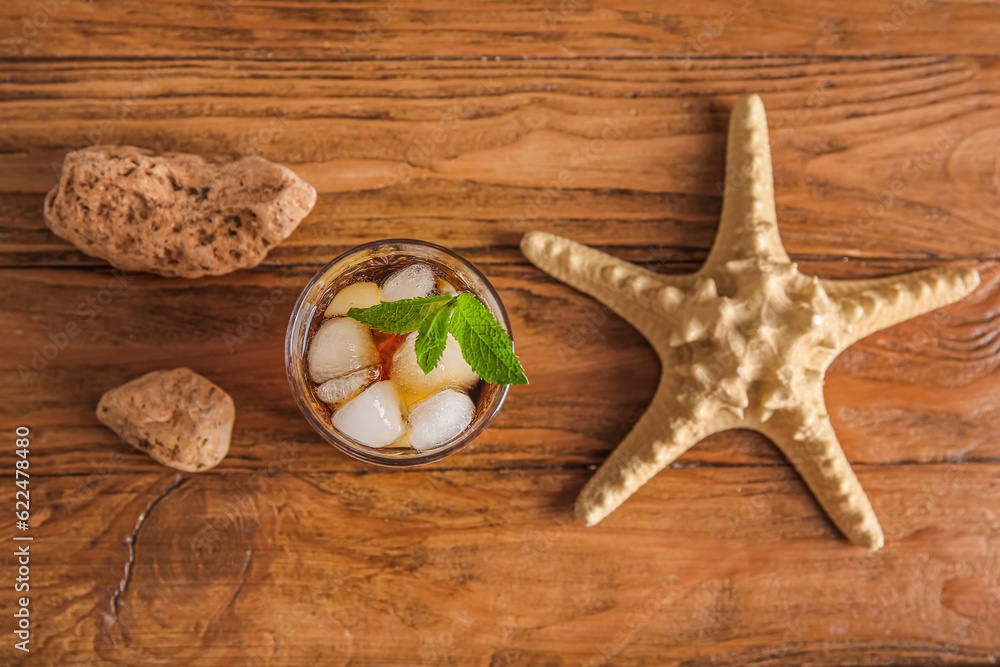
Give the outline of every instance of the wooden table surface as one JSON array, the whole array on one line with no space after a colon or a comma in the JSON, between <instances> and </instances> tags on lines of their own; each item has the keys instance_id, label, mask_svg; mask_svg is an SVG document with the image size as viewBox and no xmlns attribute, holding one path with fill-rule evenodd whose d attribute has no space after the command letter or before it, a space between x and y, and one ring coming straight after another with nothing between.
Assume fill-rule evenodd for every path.
<instances>
[{"instance_id":1,"label":"wooden table surface","mask_svg":"<svg viewBox=\"0 0 1000 667\"><path fill-rule=\"evenodd\" d=\"M996 3L915 0L858 2L580 0L457 2L270 0L8 0L0 4L0 325L1 496L14 512L14 428L30 427L31 523L27 534L2 520L1 661L36 665L684 665L988 664L1000 658L1000 16ZM825 387L831 419L886 531L886 548L871 554L843 540L775 447L753 432L727 432L696 446L595 529L572 523L568 510L578 490L641 413L654 391L659 364L643 338L594 302L535 270L517 250L523 230L561 233L665 273L693 271L705 257L717 227L728 112L738 93L761 93L770 120L779 223L784 243L803 271L832 279L880 276L949 263L979 267L983 284L966 300L861 340L833 363ZM320 442L293 404L283 369L282 340L291 305L316 268L355 244L386 237L414 237L446 245L475 262L501 291L532 385L514 388L496 423L467 451L427 468L397 471L359 464ZM96 142L207 154L256 154L286 164L318 189L318 204L296 232L255 269L196 281L116 274L47 231L41 207L66 152ZM188 365L232 393L238 413L229 457L210 473L178 474L120 443L93 415L102 392L150 370ZM30 654L14 649L15 535L30 534ZM77 333L36 373L23 370L69 327Z\"/></svg>"}]
</instances>

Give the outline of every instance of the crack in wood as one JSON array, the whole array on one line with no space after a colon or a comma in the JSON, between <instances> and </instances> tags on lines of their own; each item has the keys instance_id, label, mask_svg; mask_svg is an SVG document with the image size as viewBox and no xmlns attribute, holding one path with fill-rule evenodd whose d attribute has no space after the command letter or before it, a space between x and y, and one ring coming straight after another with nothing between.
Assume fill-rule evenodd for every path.
<instances>
[{"instance_id":1,"label":"crack in wood","mask_svg":"<svg viewBox=\"0 0 1000 667\"><path fill-rule=\"evenodd\" d=\"M252 545L247 552L247 559L242 569L240 582L231 599L230 604L235 604L249 576L250 569L252 565L254 552Z\"/></svg>"},{"instance_id":2,"label":"crack in wood","mask_svg":"<svg viewBox=\"0 0 1000 667\"><path fill-rule=\"evenodd\" d=\"M121 598L126 593L132 577L132 571L135 563L137 539L140 529L151 512L166 496L191 479L178 474L164 490L151 501L144 511L140 514L133 532L125 540L128 547L128 558L124 568L124 574L119 584L119 588L112 597L112 614L117 622L120 608Z\"/></svg>"}]
</instances>

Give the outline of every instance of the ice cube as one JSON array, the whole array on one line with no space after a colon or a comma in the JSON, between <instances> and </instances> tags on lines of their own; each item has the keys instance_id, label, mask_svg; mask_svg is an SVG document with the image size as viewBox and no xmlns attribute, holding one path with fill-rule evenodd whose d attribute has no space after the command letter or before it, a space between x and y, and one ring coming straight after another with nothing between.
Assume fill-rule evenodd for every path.
<instances>
[{"instance_id":1,"label":"ice cube","mask_svg":"<svg viewBox=\"0 0 1000 667\"><path fill-rule=\"evenodd\" d=\"M417 333L410 333L394 354L391 369L391 378L405 394L418 398L423 398L443 388L453 387L467 390L475 386L480 378L465 361L462 355L460 346L453 336L449 333L443 354L437 366L429 374L425 374L418 364L414 347Z\"/></svg>"},{"instance_id":2,"label":"ice cube","mask_svg":"<svg viewBox=\"0 0 1000 667\"><path fill-rule=\"evenodd\" d=\"M429 296L434 289L436 284L436 277L432 269L427 264L414 264L391 275L384 284L382 288L382 301L387 302Z\"/></svg>"},{"instance_id":3,"label":"ice cube","mask_svg":"<svg viewBox=\"0 0 1000 667\"><path fill-rule=\"evenodd\" d=\"M449 282L442 278L438 278L436 282L437 289L440 294L454 295L458 295L458 290Z\"/></svg>"},{"instance_id":4,"label":"ice cube","mask_svg":"<svg viewBox=\"0 0 1000 667\"><path fill-rule=\"evenodd\" d=\"M402 412L403 402L392 382L382 381L373 384L334 412L331 421L332 425L344 434L365 445L374 448L380 448L391 444L403 434L404 424Z\"/></svg>"},{"instance_id":5,"label":"ice cube","mask_svg":"<svg viewBox=\"0 0 1000 667\"><path fill-rule=\"evenodd\" d=\"M370 331L366 326L353 319L345 317L339 317L324 321L310 343L307 357L309 374L313 382L322 383L336 377L376 364L379 360L379 354Z\"/></svg>"},{"instance_id":6,"label":"ice cube","mask_svg":"<svg viewBox=\"0 0 1000 667\"><path fill-rule=\"evenodd\" d=\"M445 389L412 406L408 418L410 429L410 444L414 449L425 450L443 444L462 433L472 421L475 411L475 406L468 394L452 389Z\"/></svg>"},{"instance_id":7,"label":"ice cube","mask_svg":"<svg viewBox=\"0 0 1000 667\"><path fill-rule=\"evenodd\" d=\"M352 398L374 381L378 379L379 371L378 367L371 367L362 370L353 372L346 375L330 379L317 387L316 393L321 401L335 406Z\"/></svg>"},{"instance_id":8,"label":"ice cube","mask_svg":"<svg viewBox=\"0 0 1000 667\"><path fill-rule=\"evenodd\" d=\"M342 289L336 294L325 312L326 317L345 316L349 309L353 307L364 309L380 303L380 287L374 282L361 282L352 284Z\"/></svg>"}]
</instances>

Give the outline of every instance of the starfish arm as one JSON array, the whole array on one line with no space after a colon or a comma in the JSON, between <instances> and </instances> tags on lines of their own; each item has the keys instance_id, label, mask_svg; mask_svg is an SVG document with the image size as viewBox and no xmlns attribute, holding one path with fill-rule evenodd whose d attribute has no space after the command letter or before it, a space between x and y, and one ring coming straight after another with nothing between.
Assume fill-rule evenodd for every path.
<instances>
[{"instance_id":1,"label":"starfish arm","mask_svg":"<svg viewBox=\"0 0 1000 667\"><path fill-rule=\"evenodd\" d=\"M776 219L772 165L766 116L761 98L755 94L740 96L734 105L729 126L723 206L719 229L703 271L717 269L729 261L759 258L786 264L789 260L781 242Z\"/></svg>"},{"instance_id":2,"label":"starfish arm","mask_svg":"<svg viewBox=\"0 0 1000 667\"><path fill-rule=\"evenodd\" d=\"M943 266L902 275L876 279L853 281L822 281L823 287L839 306L841 325L841 347L845 348L854 342L872 333L959 300L973 291L979 284L979 275L975 269L951 266Z\"/></svg>"},{"instance_id":3,"label":"starfish arm","mask_svg":"<svg viewBox=\"0 0 1000 667\"><path fill-rule=\"evenodd\" d=\"M854 544L873 550L881 548L884 543L883 533L873 509L838 441L825 409L820 385L801 408L779 411L759 428L785 455L796 469L833 522Z\"/></svg>"},{"instance_id":4,"label":"starfish arm","mask_svg":"<svg viewBox=\"0 0 1000 667\"><path fill-rule=\"evenodd\" d=\"M656 315L680 300L682 293L672 282L671 277L663 276L607 254L558 236L533 230L524 236L521 243L522 253L536 266L561 281L595 298L613 310L647 337L657 329Z\"/></svg>"},{"instance_id":5,"label":"starfish arm","mask_svg":"<svg viewBox=\"0 0 1000 667\"><path fill-rule=\"evenodd\" d=\"M670 418L673 408L662 405L661 390L638 422L583 488L575 503L574 514L589 527L597 524L618 507L641 486L698 442L720 429L709 426L708 421L685 418Z\"/></svg>"}]
</instances>

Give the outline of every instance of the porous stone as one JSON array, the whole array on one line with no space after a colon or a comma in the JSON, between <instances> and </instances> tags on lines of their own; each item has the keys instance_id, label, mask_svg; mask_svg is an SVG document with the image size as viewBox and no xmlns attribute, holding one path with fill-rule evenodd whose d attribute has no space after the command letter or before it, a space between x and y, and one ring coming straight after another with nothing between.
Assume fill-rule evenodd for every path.
<instances>
[{"instance_id":1,"label":"porous stone","mask_svg":"<svg viewBox=\"0 0 1000 667\"><path fill-rule=\"evenodd\" d=\"M316 200L315 189L284 167L258 157L246 157L232 161L212 161L195 155L176 153L160 155L133 146L96 146L69 153L64 160L59 183L47 195L44 206L45 221L53 232L87 254L102 258L122 270L150 272L169 277L195 278L206 275L218 275L259 264L271 248L285 239L311 210Z\"/></svg>"},{"instance_id":2,"label":"porous stone","mask_svg":"<svg viewBox=\"0 0 1000 667\"><path fill-rule=\"evenodd\" d=\"M97 417L101 422L120 436L124 442L148 454L159 463L187 472L205 471L218 464L228 452L235 413L233 400L226 392L204 377L186 368L151 372L105 393L98 404Z\"/></svg>"}]
</instances>

